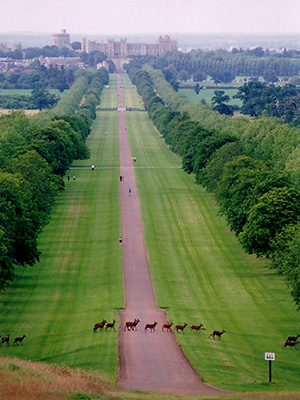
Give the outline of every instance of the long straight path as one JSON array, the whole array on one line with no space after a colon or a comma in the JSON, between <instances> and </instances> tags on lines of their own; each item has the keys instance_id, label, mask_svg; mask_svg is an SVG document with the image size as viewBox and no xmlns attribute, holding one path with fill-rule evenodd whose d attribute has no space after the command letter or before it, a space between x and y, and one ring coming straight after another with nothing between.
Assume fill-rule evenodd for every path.
<instances>
[{"instance_id":1,"label":"long straight path","mask_svg":"<svg viewBox=\"0 0 300 400\"><path fill-rule=\"evenodd\" d=\"M126 120L120 74L118 72L118 100L120 160L120 174L125 178L120 184L121 211L122 217L123 255L123 266L125 301L125 309L120 312L120 321L119 344L120 353L119 382L124 388L139 390L170 393L210 394L221 394L222 392L207 385L202 382L188 362L176 341L173 333L162 332L161 327L166 321L165 312L157 307L153 290L145 246L140 206L134 171L134 164L130 150L126 126ZM132 321L136 318L141 321L136 331L128 331L123 329L126 321ZM145 323L153 323L155 320L158 324L158 328L152 333L144 331Z\"/></svg>"}]
</instances>

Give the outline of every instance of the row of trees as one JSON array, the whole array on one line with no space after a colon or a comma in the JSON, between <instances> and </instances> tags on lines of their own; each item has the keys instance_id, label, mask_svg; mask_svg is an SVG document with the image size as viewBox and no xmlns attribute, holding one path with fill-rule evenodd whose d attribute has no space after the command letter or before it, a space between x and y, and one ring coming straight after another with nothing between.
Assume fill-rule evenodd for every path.
<instances>
[{"instance_id":1,"label":"row of trees","mask_svg":"<svg viewBox=\"0 0 300 400\"><path fill-rule=\"evenodd\" d=\"M215 129L217 125L205 126L194 119L181 95L173 91L174 98L170 96L171 86L164 79L163 75L157 76L157 72L150 69L150 73L129 67L130 75L145 103L150 117L173 151L182 157L182 167L186 172L195 174L196 182L204 186L210 191L214 191L221 213L225 215L231 230L235 233L246 252L255 254L259 257L267 257L272 259L271 265L283 273L291 289L296 304L300 307L300 280L299 247L292 248L299 239L300 182L299 159L299 131L273 118L263 118L251 121L236 122L226 115L220 116L215 112L200 106L201 114L207 112L208 119L214 114L217 119L221 117L223 125ZM161 79L160 85L152 85Z\"/></svg>"},{"instance_id":2,"label":"row of trees","mask_svg":"<svg viewBox=\"0 0 300 400\"><path fill-rule=\"evenodd\" d=\"M271 82L276 81L278 76L285 76L290 77L299 75L300 65L300 57L298 53L293 54L293 57L262 56L255 53L247 52L230 53L224 50L212 51L202 51L198 50L187 53L178 52L178 51L167 52L158 57L152 64L154 68L165 71L172 67L173 78L178 79L178 74L183 72L187 75L185 80L200 73L204 74L196 79L205 80L205 76L210 75L217 82L231 82L235 76L249 76L253 77L264 76L265 80Z\"/></svg>"},{"instance_id":3,"label":"row of trees","mask_svg":"<svg viewBox=\"0 0 300 400\"><path fill-rule=\"evenodd\" d=\"M58 104L58 111L54 110L39 113L38 117L26 117L22 111L0 116L0 288L2 289L13 279L15 266L33 265L38 260L40 255L37 245L37 239L39 234L48 221L52 205L57 192L63 189L63 177L73 161L77 159L83 159L89 157L89 152L84 142L90 131L90 125L94 115L95 101L89 100L92 96L99 98L103 85L108 83L108 74L104 71L100 71L92 76L91 71L88 76L78 78L83 85L83 78L87 82L85 103L79 107L82 96L77 103L78 111L70 113ZM72 87L67 95L72 102ZM79 87L74 85L77 92Z\"/></svg>"}]
</instances>

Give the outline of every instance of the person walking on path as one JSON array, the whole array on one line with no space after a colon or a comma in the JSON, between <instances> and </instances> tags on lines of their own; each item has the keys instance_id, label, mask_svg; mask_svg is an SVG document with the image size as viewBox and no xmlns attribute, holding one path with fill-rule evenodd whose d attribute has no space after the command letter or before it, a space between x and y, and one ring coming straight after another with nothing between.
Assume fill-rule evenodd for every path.
<instances>
[{"instance_id":1,"label":"person walking on path","mask_svg":"<svg viewBox=\"0 0 300 400\"><path fill-rule=\"evenodd\" d=\"M131 188L129 188L129 196L131 196L131 192L132 192Z\"/></svg>"},{"instance_id":2,"label":"person walking on path","mask_svg":"<svg viewBox=\"0 0 300 400\"><path fill-rule=\"evenodd\" d=\"M120 247L122 247L122 243L123 241L121 236L120 235L119 240Z\"/></svg>"}]
</instances>

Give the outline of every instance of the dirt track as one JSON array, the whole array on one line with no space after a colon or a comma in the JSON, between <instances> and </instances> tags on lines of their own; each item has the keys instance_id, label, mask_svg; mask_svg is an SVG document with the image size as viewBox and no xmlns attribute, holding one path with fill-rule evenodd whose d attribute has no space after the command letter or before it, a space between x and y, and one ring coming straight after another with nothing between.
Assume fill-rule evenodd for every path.
<instances>
[{"instance_id":1,"label":"dirt track","mask_svg":"<svg viewBox=\"0 0 300 400\"><path fill-rule=\"evenodd\" d=\"M121 84L121 75L118 73L119 129L120 159L120 174L126 179L120 183L120 190L122 221L123 249L123 265L125 300L125 309L120 312L119 348L120 352L119 384L128 389L168 393L212 394L216 395L224 393L203 383L190 365L178 345L173 333L162 332L161 328L162 324L167 322L165 312L157 307L153 290L146 252L141 219L141 213L134 172L134 162L132 161L126 128L125 114ZM123 327L126 321L133 321L135 317L141 319L136 331L124 331ZM151 323L158 321L158 326L154 333L144 331L145 323ZM129 197L129 187L133 191Z\"/></svg>"}]
</instances>

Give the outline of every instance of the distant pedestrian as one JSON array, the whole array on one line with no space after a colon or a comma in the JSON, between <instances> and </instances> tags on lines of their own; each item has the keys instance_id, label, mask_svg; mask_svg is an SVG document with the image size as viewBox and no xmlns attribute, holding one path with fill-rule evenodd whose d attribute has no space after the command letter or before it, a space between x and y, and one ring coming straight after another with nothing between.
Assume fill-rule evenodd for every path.
<instances>
[{"instance_id":1,"label":"distant pedestrian","mask_svg":"<svg viewBox=\"0 0 300 400\"><path fill-rule=\"evenodd\" d=\"M136 162L136 157L135 158L134 156L133 161Z\"/></svg>"},{"instance_id":2,"label":"distant pedestrian","mask_svg":"<svg viewBox=\"0 0 300 400\"><path fill-rule=\"evenodd\" d=\"M95 166L93 165L91 167L93 171L95 168Z\"/></svg>"},{"instance_id":3,"label":"distant pedestrian","mask_svg":"<svg viewBox=\"0 0 300 400\"><path fill-rule=\"evenodd\" d=\"M75 181L76 180L76 176L74 174L73 176L73 180Z\"/></svg>"},{"instance_id":4,"label":"distant pedestrian","mask_svg":"<svg viewBox=\"0 0 300 400\"><path fill-rule=\"evenodd\" d=\"M70 180L70 176L68 174L67 178L68 182Z\"/></svg>"},{"instance_id":5,"label":"distant pedestrian","mask_svg":"<svg viewBox=\"0 0 300 400\"><path fill-rule=\"evenodd\" d=\"M120 183L123 179L122 175L121 174L120 177Z\"/></svg>"},{"instance_id":6,"label":"distant pedestrian","mask_svg":"<svg viewBox=\"0 0 300 400\"><path fill-rule=\"evenodd\" d=\"M119 243L122 248L122 241L123 243L122 237L119 237Z\"/></svg>"},{"instance_id":7,"label":"distant pedestrian","mask_svg":"<svg viewBox=\"0 0 300 400\"><path fill-rule=\"evenodd\" d=\"M131 196L131 192L132 192L131 188L129 188L129 196Z\"/></svg>"}]
</instances>

